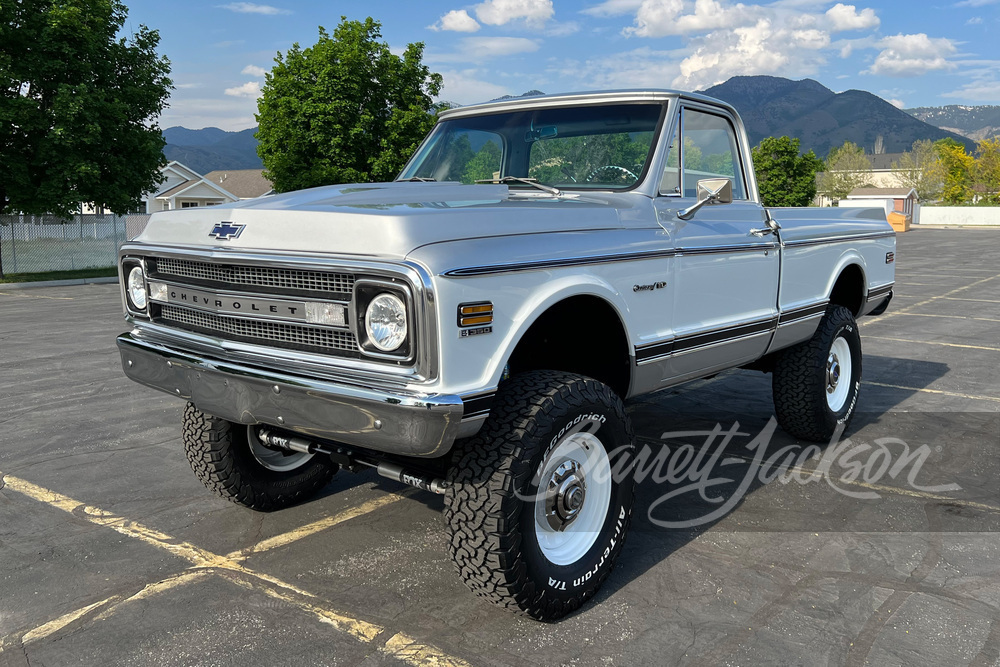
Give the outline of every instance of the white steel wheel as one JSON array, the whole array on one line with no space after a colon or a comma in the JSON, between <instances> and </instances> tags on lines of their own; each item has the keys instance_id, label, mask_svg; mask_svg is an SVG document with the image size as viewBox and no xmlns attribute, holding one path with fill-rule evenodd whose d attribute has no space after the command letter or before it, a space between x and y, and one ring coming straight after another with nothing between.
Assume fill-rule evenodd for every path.
<instances>
[{"instance_id":1,"label":"white steel wheel","mask_svg":"<svg viewBox=\"0 0 1000 667\"><path fill-rule=\"evenodd\" d=\"M286 451L267 447L258 439L255 426L247 426L247 439L251 453L258 463L267 469L276 472L287 472L300 468L311 460L315 456L310 453Z\"/></svg>"},{"instance_id":2,"label":"white steel wheel","mask_svg":"<svg viewBox=\"0 0 1000 667\"><path fill-rule=\"evenodd\" d=\"M612 489L612 478L608 455L601 441L591 433L576 433L564 439L546 456L540 467L538 489L534 510L536 538L541 554L554 565L571 565L583 558L595 543L605 522L610 504Z\"/></svg>"},{"instance_id":3,"label":"white steel wheel","mask_svg":"<svg viewBox=\"0 0 1000 667\"><path fill-rule=\"evenodd\" d=\"M843 408L850 393L852 374L852 357L849 343L843 336L839 336L833 341L827 361L826 372L826 398L829 409L834 412L838 412Z\"/></svg>"}]
</instances>

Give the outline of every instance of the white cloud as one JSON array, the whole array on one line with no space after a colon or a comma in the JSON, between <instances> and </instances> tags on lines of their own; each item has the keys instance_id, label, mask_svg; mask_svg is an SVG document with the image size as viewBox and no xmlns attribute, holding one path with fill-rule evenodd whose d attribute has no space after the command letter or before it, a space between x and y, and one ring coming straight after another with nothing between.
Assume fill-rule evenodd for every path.
<instances>
[{"instance_id":1,"label":"white cloud","mask_svg":"<svg viewBox=\"0 0 1000 667\"><path fill-rule=\"evenodd\" d=\"M717 0L695 0L693 13L684 14L687 4L682 0L644 0L636 13L635 25L624 29L622 34L643 37L661 37L669 35L689 35L718 29L752 25L756 17L761 14L761 8L757 6L747 6L741 3L728 6L721 3Z\"/></svg>"},{"instance_id":2,"label":"white cloud","mask_svg":"<svg viewBox=\"0 0 1000 667\"><path fill-rule=\"evenodd\" d=\"M643 0L607 0L600 4L581 10L581 13L593 16L602 17L615 16L630 13L638 10L641 5Z\"/></svg>"},{"instance_id":3,"label":"white cloud","mask_svg":"<svg viewBox=\"0 0 1000 667\"><path fill-rule=\"evenodd\" d=\"M880 20L876 15L874 9L866 8L858 12L855 6L838 3L824 13L833 31L847 31L877 28L880 24Z\"/></svg>"},{"instance_id":4,"label":"white cloud","mask_svg":"<svg viewBox=\"0 0 1000 667\"><path fill-rule=\"evenodd\" d=\"M264 5L248 2L234 2L224 5L219 5L218 8L240 13L268 15L291 14L290 10L283 9L268 5Z\"/></svg>"},{"instance_id":5,"label":"white cloud","mask_svg":"<svg viewBox=\"0 0 1000 667\"><path fill-rule=\"evenodd\" d=\"M663 88L665 83L679 72L678 65L679 53L675 51L659 51L644 47L629 51L597 57L583 62L560 60L547 71L563 84L564 88L597 89L628 88Z\"/></svg>"},{"instance_id":6,"label":"white cloud","mask_svg":"<svg viewBox=\"0 0 1000 667\"><path fill-rule=\"evenodd\" d=\"M947 98L956 98L963 100L988 103L989 104L1000 104L1000 80L981 80L967 84L959 89L942 94L941 96Z\"/></svg>"},{"instance_id":7,"label":"white cloud","mask_svg":"<svg viewBox=\"0 0 1000 667\"><path fill-rule=\"evenodd\" d=\"M906 105L902 100L894 98L885 100L898 109L904 109Z\"/></svg>"},{"instance_id":8,"label":"white cloud","mask_svg":"<svg viewBox=\"0 0 1000 667\"><path fill-rule=\"evenodd\" d=\"M425 54L425 59L428 63L443 62L483 62L498 58L524 53L536 52L539 48L539 43L531 39L516 37L471 37L460 40L458 52L450 53L431 53Z\"/></svg>"},{"instance_id":9,"label":"white cloud","mask_svg":"<svg viewBox=\"0 0 1000 667\"><path fill-rule=\"evenodd\" d=\"M259 77L263 77L266 73L265 69L251 64L246 66L241 72L242 74L247 75Z\"/></svg>"},{"instance_id":10,"label":"white cloud","mask_svg":"<svg viewBox=\"0 0 1000 667\"><path fill-rule=\"evenodd\" d=\"M172 106L166 108L160 118L160 127L169 127L177 125L190 128L216 127L229 131L244 130L257 124L254 115L256 108L256 101L246 98L217 98L185 98L182 102L172 99Z\"/></svg>"},{"instance_id":11,"label":"white cloud","mask_svg":"<svg viewBox=\"0 0 1000 667\"><path fill-rule=\"evenodd\" d=\"M562 37L577 33L581 28L578 22L572 21L553 24L545 31L545 35L551 37Z\"/></svg>"},{"instance_id":12,"label":"white cloud","mask_svg":"<svg viewBox=\"0 0 1000 667\"><path fill-rule=\"evenodd\" d=\"M480 22L489 25L504 25L510 22L523 20L529 27L540 27L554 15L554 10L552 0L488 0L475 6L475 13Z\"/></svg>"},{"instance_id":13,"label":"white cloud","mask_svg":"<svg viewBox=\"0 0 1000 667\"><path fill-rule=\"evenodd\" d=\"M957 50L953 41L946 38L931 38L923 33L905 35L901 34L884 38L875 44L883 49L876 57L871 67L863 73L901 77L918 76L931 71L950 70L957 66L948 60L948 56L955 54Z\"/></svg>"},{"instance_id":14,"label":"white cloud","mask_svg":"<svg viewBox=\"0 0 1000 667\"><path fill-rule=\"evenodd\" d=\"M1000 2L1000 0L963 0L963 1L956 3L954 7L971 7L975 8L980 7L991 5Z\"/></svg>"},{"instance_id":15,"label":"white cloud","mask_svg":"<svg viewBox=\"0 0 1000 667\"><path fill-rule=\"evenodd\" d=\"M479 23L466 12L468 11L464 10L452 10L443 15L438 22L428 27L432 30L439 31L450 31L470 33L478 31L481 27Z\"/></svg>"},{"instance_id":16,"label":"white cloud","mask_svg":"<svg viewBox=\"0 0 1000 667\"><path fill-rule=\"evenodd\" d=\"M175 84L175 88L182 90L191 89L195 89L203 87L203 83L178 83L180 84Z\"/></svg>"},{"instance_id":17,"label":"white cloud","mask_svg":"<svg viewBox=\"0 0 1000 667\"><path fill-rule=\"evenodd\" d=\"M259 97L261 93L259 82L251 81L239 86L225 89L225 95L236 97L255 98Z\"/></svg>"},{"instance_id":18,"label":"white cloud","mask_svg":"<svg viewBox=\"0 0 1000 667\"><path fill-rule=\"evenodd\" d=\"M983 23L983 19L980 17L972 17L966 21L966 25L979 25Z\"/></svg>"},{"instance_id":19,"label":"white cloud","mask_svg":"<svg viewBox=\"0 0 1000 667\"><path fill-rule=\"evenodd\" d=\"M482 70L474 69L442 71L443 83L440 99L463 104L468 104L490 100L509 93L509 89L502 86L485 81L477 78L482 74Z\"/></svg>"},{"instance_id":20,"label":"white cloud","mask_svg":"<svg viewBox=\"0 0 1000 667\"><path fill-rule=\"evenodd\" d=\"M680 74L673 81L674 86L693 89L701 89L724 81L735 75L778 75L788 77L814 74L825 61L822 51L830 46L829 34L819 29L793 30L783 27L775 28L770 19L761 19L751 26L742 27L729 31L716 31L694 41L694 52L680 63Z\"/></svg>"}]
</instances>

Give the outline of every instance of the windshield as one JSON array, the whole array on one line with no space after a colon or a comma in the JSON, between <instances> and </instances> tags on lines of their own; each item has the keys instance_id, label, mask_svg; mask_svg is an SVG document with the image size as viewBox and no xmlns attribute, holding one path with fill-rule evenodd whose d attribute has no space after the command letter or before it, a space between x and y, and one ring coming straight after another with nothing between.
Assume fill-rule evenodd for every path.
<instances>
[{"instance_id":1,"label":"windshield","mask_svg":"<svg viewBox=\"0 0 1000 667\"><path fill-rule=\"evenodd\" d=\"M651 156L664 103L632 103L622 104L526 110L446 120L439 123L401 174L400 180L432 179L438 181L457 181L468 184L511 177L536 179L540 183L562 189L628 189L635 186L643 176ZM525 183L509 182L510 187L532 187Z\"/></svg>"}]
</instances>

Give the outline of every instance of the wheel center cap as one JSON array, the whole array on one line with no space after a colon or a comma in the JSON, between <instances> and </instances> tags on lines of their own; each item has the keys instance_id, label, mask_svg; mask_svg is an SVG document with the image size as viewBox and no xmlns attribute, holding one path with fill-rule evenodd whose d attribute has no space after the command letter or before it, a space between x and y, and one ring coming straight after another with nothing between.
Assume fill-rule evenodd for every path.
<instances>
[{"instance_id":1,"label":"wheel center cap","mask_svg":"<svg viewBox=\"0 0 1000 667\"><path fill-rule=\"evenodd\" d=\"M576 519L584 505L586 496L586 489L585 478L580 465L577 461L568 460L559 465L550 477L546 485L545 516L550 526L555 530L562 531Z\"/></svg>"},{"instance_id":2,"label":"wheel center cap","mask_svg":"<svg viewBox=\"0 0 1000 667\"><path fill-rule=\"evenodd\" d=\"M837 355L831 354L828 359L827 370L827 389L828 393L833 393L838 385L841 373L841 367Z\"/></svg>"}]
</instances>

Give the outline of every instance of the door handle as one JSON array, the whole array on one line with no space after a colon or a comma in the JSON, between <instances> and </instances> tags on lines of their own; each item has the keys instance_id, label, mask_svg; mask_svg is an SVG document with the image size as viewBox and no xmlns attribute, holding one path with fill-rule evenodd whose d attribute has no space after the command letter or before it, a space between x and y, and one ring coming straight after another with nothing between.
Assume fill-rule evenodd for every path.
<instances>
[{"instance_id":1,"label":"door handle","mask_svg":"<svg viewBox=\"0 0 1000 667\"><path fill-rule=\"evenodd\" d=\"M774 234L775 230L769 227L754 229L749 230L749 234L754 236L761 237L770 234Z\"/></svg>"}]
</instances>

